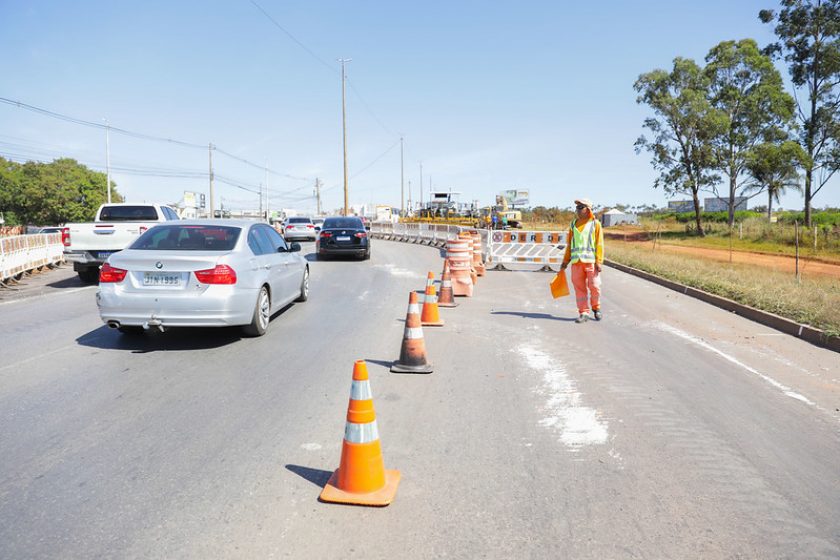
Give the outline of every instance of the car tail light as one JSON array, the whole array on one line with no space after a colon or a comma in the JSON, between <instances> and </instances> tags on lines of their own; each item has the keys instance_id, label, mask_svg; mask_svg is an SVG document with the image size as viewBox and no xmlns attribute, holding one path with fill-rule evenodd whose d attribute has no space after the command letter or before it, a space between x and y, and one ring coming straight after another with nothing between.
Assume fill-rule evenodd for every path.
<instances>
[{"instance_id":1,"label":"car tail light","mask_svg":"<svg viewBox=\"0 0 840 560\"><path fill-rule=\"evenodd\" d=\"M358 232L353 235L358 238L363 238L367 237L367 234L364 232Z\"/></svg>"},{"instance_id":2,"label":"car tail light","mask_svg":"<svg viewBox=\"0 0 840 560\"><path fill-rule=\"evenodd\" d=\"M287 225L286 228L287 229L292 229L294 226L290 224L291 225Z\"/></svg>"},{"instance_id":3,"label":"car tail light","mask_svg":"<svg viewBox=\"0 0 840 560\"><path fill-rule=\"evenodd\" d=\"M322 230L320 233L320 237L325 238L329 238L332 236L331 232Z\"/></svg>"},{"instance_id":4,"label":"car tail light","mask_svg":"<svg viewBox=\"0 0 840 560\"><path fill-rule=\"evenodd\" d=\"M206 284L216 284L231 285L236 283L237 277L235 271L227 265L217 265L216 268L196 271L194 273L199 282Z\"/></svg>"},{"instance_id":5,"label":"car tail light","mask_svg":"<svg viewBox=\"0 0 840 560\"><path fill-rule=\"evenodd\" d=\"M68 227L65 227L61 229L61 239L62 243L65 247L69 247L71 244L70 231Z\"/></svg>"},{"instance_id":6,"label":"car tail light","mask_svg":"<svg viewBox=\"0 0 840 560\"><path fill-rule=\"evenodd\" d=\"M307 224L307 228L312 229L314 229L315 226L312 224Z\"/></svg>"},{"instance_id":7,"label":"car tail light","mask_svg":"<svg viewBox=\"0 0 840 560\"><path fill-rule=\"evenodd\" d=\"M115 283L122 282L125 278L127 274L126 270L113 267L106 262L100 269L99 280L100 283Z\"/></svg>"}]
</instances>

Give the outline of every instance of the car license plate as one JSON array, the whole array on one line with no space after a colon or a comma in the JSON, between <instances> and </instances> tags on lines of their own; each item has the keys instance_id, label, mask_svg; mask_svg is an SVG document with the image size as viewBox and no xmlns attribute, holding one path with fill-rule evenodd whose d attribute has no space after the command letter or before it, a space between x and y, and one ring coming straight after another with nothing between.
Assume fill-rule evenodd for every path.
<instances>
[{"instance_id":1,"label":"car license plate","mask_svg":"<svg viewBox=\"0 0 840 560\"><path fill-rule=\"evenodd\" d=\"M144 275L144 286L179 286L181 282L181 275L177 273L167 273L145 272Z\"/></svg>"},{"instance_id":2,"label":"car license plate","mask_svg":"<svg viewBox=\"0 0 840 560\"><path fill-rule=\"evenodd\" d=\"M104 260L111 256L113 253L113 251L108 251L110 252L99 252L98 255L100 259Z\"/></svg>"},{"instance_id":3,"label":"car license plate","mask_svg":"<svg viewBox=\"0 0 840 560\"><path fill-rule=\"evenodd\" d=\"M351 238L348 236L337 236L336 239L338 241L350 241Z\"/></svg>"}]
</instances>

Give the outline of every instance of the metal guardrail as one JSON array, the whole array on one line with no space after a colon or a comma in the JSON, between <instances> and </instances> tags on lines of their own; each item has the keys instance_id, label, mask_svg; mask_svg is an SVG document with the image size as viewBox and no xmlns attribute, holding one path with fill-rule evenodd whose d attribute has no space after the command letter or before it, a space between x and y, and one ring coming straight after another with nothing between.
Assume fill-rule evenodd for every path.
<instances>
[{"instance_id":1,"label":"metal guardrail","mask_svg":"<svg viewBox=\"0 0 840 560\"><path fill-rule=\"evenodd\" d=\"M45 266L59 263L63 261L63 246L60 233L20 235L0 238L0 282L4 282L9 279L29 271Z\"/></svg>"}]
</instances>

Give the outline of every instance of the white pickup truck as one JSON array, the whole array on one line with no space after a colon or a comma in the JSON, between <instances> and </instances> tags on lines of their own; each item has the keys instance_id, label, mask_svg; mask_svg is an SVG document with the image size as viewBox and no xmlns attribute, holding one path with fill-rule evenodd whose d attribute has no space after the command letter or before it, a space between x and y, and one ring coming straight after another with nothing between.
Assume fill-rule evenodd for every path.
<instances>
[{"instance_id":1,"label":"white pickup truck","mask_svg":"<svg viewBox=\"0 0 840 560\"><path fill-rule=\"evenodd\" d=\"M169 206L157 204L116 203L101 205L97 212L93 223L67 223L62 230L62 239L65 259L74 264L74 268L83 282L93 283L98 281L100 267L112 253L122 250L148 229L158 223L180 219L176 211Z\"/></svg>"}]
</instances>

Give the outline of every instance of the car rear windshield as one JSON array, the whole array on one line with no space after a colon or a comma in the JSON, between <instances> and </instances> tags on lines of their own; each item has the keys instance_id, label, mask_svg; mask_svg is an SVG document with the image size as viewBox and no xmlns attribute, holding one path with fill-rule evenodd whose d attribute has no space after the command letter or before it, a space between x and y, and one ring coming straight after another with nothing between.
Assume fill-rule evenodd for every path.
<instances>
[{"instance_id":1,"label":"car rear windshield","mask_svg":"<svg viewBox=\"0 0 840 560\"><path fill-rule=\"evenodd\" d=\"M330 218L325 220L322 229L342 229L363 228L362 221L358 218Z\"/></svg>"},{"instance_id":2,"label":"car rear windshield","mask_svg":"<svg viewBox=\"0 0 840 560\"><path fill-rule=\"evenodd\" d=\"M159 218L155 207L151 206L110 206L102 208L99 219L101 221L119 222L120 221L155 221Z\"/></svg>"},{"instance_id":3,"label":"car rear windshield","mask_svg":"<svg viewBox=\"0 0 840 560\"><path fill-rule=\"evenodd\" d=\"M234 248L242 228L227 226L175 225L159 225L150 229L138 238L129 248L137 250L209 251L230 251Z\"/></svg>"},{"instance_id":4,"label":"car rear windshield","mask_svg":"<svg viewBox=\"0 0 840 560\"><path fill-rule=\"evenodd\" d=\"M302 223L306 224L307 223L311 223L311 219L303 217L302 218L294 217L295 218L290 218L287 223Z\"/></svg>"}]
</instances>

